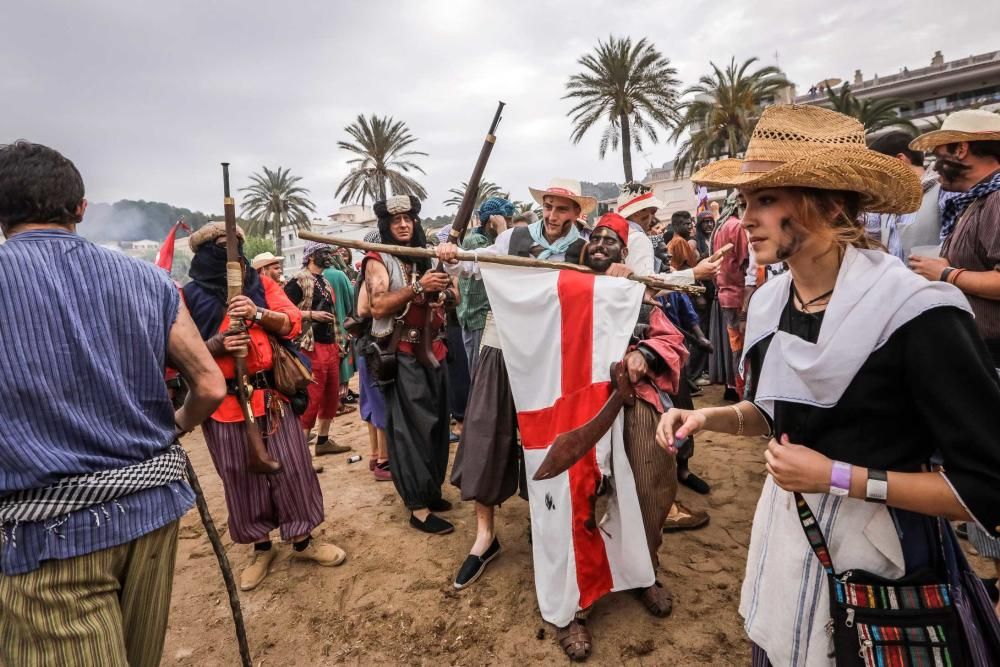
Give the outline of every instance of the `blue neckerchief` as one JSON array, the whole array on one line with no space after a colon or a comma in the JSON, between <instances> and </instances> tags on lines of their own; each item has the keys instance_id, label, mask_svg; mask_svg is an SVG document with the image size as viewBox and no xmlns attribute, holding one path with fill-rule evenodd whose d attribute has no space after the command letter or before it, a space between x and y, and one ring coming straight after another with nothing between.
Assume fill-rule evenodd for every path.
<instances>
[{"instance_id":1,"label":"blue neckerchief","mask_svg":"<svg viewBox=\"0 0 1000 667\"><path fill-rule=\"evenodd\" d=\"M537 257L539 259L545 259L555 255L564 255L571 245L579 239L580 235L574 224L569 225L569 232L564 236L551 243L544 237L544 223L540 221L532 224L527 227L534 242L544 249Z\"/></svg>"}]
</instances>

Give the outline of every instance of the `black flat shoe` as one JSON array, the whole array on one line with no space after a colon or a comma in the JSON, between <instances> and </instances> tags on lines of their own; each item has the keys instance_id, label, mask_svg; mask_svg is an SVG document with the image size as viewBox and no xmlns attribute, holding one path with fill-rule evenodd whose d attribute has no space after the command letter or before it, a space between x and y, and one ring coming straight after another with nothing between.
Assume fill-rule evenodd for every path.
<instances>
[{"instance_id":1,"label":"black flat shoe","mask_svg":"<svg viewBox=\"0 0 1000 667\"><path fill-rule=\"evenodd\" d=\"M703 495L710 493L710 487L708 483L693 473L689 472L687 476L679 480L679 482L696 492Z\"/></svg>"},{"instance_id":2,"label":"black flat shoe","mask_svg":"<svg viewBox=\"0 0 1000 667\"><path fill-rule=\"evenodd\" d=\"M429 534L440 535L447 534L453 532L454 528L453 524L431 513L425 521L421 521L411 514L409 521L411 526L421 531Z\"/></svg>"},{"instance_id":3,"label":"black flat shoe","mask_svg":"<svg viewBox=\"0 0 1000 667\"><path fill-rule=\"evenodd\" d=\"M446 512L452 510L453 506L450 502L442 498L428 503L427 508L432 512Z\"/></svg>"},{"instance_id":4,"label":"black flat shoe","mask_svg":"<svg viewBox=\"0 0 1000 667\"><path fill-rule=\"evenodd\" d=\"M481 557L469 554L462 565L454 582L454 588L460 590L474 583L484 572L488 563L501 553L502 549L498 540L495 536L490 546Z\"/></svg>"}]
</instances>

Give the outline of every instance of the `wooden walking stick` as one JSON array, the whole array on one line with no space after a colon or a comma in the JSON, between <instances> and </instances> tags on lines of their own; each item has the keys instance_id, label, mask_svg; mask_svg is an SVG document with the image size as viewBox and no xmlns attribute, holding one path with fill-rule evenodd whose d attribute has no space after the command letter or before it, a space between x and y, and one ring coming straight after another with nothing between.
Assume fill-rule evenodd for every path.
<instances>
[{"instance_id":1,"label":"wooden walking stick","mask_svg":"<svg viewBox=\"0 0 1000 667\"><path fill-rule=\"evenodd\" d=\"M367 251L382 252L395 255L417 257L436 258L435 251L431 249L366 242L338 236L325 235L307 231L300 231L298 236L303 239ZM474 261L512 266L558 270L568 270L586 273L594 273L589 267L576 264L509 255L477 254L473 252L459 251L456 258L465 261ZM695 285L675 285L664 281L655 276L643 276L631 275L628 279L658 290L679 291L691 294L701 294L705 291L703 287Z\"/></svg>"},{"instance_id":2,"label":"wooden walking stick","mask_svg":"<svg viewBox=\"0 0 1000 667\"><path fill-rule=\"evenodd\" d=\"M252 667L252 663L240 601L233 573L220 537L209 511L207 503L197 475L188 457L186 457L186 468L189 483L195 494L197 507L203 524L221 570L229 599L241 660L242 667Z\"/></svg>"}]
</instances>

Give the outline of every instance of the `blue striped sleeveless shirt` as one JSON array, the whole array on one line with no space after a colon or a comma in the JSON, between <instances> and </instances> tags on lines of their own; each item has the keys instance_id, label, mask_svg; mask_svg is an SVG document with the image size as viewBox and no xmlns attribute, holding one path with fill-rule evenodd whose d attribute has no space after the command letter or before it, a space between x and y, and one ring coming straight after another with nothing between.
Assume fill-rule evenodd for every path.
<instances>
[{"instance_id":1,"label":"blue striped sleeveless shirt","mask_svg":"<svg viewBox=\"0 0 1000 667\"><path fill-rule=\"evenodd\" d=\"M0 246L0 497L20 490L46 487L65 477L118 468L145 461L166 451L174 437L173 413L163 379L168 334L178 312L179 294L166 272L151 264L102 248L73 233L55 228L21 232ZM32 571L45 560L70 558L132 541L179 518L193 505L193 493L185 482L175 482L51 520L0 526L0 571L7 576Z\"/></svg>"}]
</instances>

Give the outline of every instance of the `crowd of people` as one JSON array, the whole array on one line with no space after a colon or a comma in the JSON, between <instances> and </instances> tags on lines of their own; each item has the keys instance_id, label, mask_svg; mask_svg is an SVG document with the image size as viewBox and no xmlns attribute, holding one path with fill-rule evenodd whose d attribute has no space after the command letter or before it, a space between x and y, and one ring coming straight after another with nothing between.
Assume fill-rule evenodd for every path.
<instances>
[{"instance_id":1,"label":"crowd of people","mask_svg":"<svg viewBox=\"0 0 1000 667\"><path fill-rule=\"evenodd\" d=\"M243 592L262 586L282 540L295 558L323 566L342 565L346 551L311 534L324 520L321 457L353 449L330 436L333 420L356 410L366 425L372 483L392 481L413 530L437 536L454 533L445 481L475 508L476 527L466 559L454 565L453 588L472 587L502 551L496 509L517 495L529 503L537 605L569 659L586 660L594 646L589 612L610 591L631 591L656 618L671 614L674 597L657 575L669 557L662 534L702 528L711 517L678 492L712 493L695 458L695 438L707 430L760 439L768 472L754 516L740 606L755 665L997 664L1000 659L998 584L976 578L955 538L960 533L1000 572L1000 154L1000 115L975 110L954 112L938 130L915 137L893 130L870 141L859 122L823 108L775 105L764 110L744 156L711 162L691 180L729 195L661 221L665 204L643 183L625 183L613 211L595 217L598 202L567 177L530 190L542 219L496 196L480 204L460 246L423 230L418 198L399 194L374 203L378 226L365 238L400 250L363 253L310 241L297 274L284 276L284 258L268 252L247 259L238 229L243 294L228 297L227 226L214 221L191 233L191 279L181 289L159 268L100 248L74 233L86 210L83 181L72 162L50 148L24 141L0 147L0 332L0 422L0 663L158 665L166 629L179 518L194 505L179 438L199 426L225 494L230 538L250 552L237 580ZM508 256L581 264L588 272L496 267L487 260ZM272 467L261 471L248 458L248 419L259 427ZM309 386L288 391L281 377L288 363L307 369ZM697 408L694 400L710 385L721 385L722 406ZM236 358L245 360L250 403L240 403ZM437 261L407 250L432 247ZM163 382L169 367L184 385Z\"/></svg>"}]
</instances>

